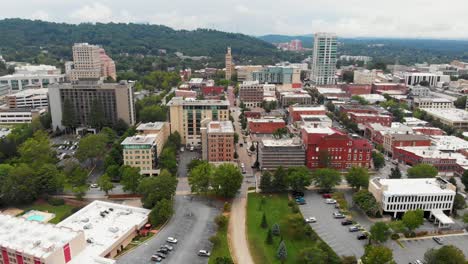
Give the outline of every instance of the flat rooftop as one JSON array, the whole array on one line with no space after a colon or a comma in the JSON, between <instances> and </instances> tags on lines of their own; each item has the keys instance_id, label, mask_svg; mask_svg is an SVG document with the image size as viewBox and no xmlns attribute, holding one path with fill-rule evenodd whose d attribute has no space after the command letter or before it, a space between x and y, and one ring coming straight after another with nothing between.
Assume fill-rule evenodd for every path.
<instances>
[{"instance_id":1,"label":"flat rooftop","mask_svg":"<svg viewBox=\"0 0 468 264\"><path fill-rule=\"evenodd\" d=\"M162 129L166 123L167 122L154 122L152 123L144 123L140 124L137 128L138 131L147 130L154 130L158 131Z\"/></svg>"},{"instance_id":2,"label":"flat rooftop","mask_svg":"<svg viewBox=\"0 0 468 264\"><path fill-rule=\"evenodd\" d=\"M434 97L427 97L423 98L414 98L414 102L420 103L423 102L443 103L452 103L453 101L446 98Z\"/></svg>"},{"instance_id":3,"label":"flat rooftop","mask_svg":"<svg viewBox=\"0 0 468 264\"><path fill-rule=\"evenodd\" d=\"M262 139L262 142L263 146L268 147L295 147L302 146L302 140L299 138L276 139L272 138L265 138L267 139Z\"/></svg>"},{"instance_id":4,"label":"flat rooftop","mask_svg":"<svg viewBox=\"0 0 468 264\"><path fill-rule=\"evenodd\" d=\"M278 118L263 118L259 119L248 119L248 122L255 123L284 123L286 122L282 119Z\"/></svg>"},{"instance_id":5,"label":"flat rooftop","mask_svg":"<svg viewBox=\"0 0 468 264\"><path fill-rule=\"evenodd\" d=\"M329 127L321 127L307 126L307 125L302 127L306 133L311 134L325 134L329 135L337 133L337 131Z\"/></svg>"},{"instance_id":6,"label":"flat rooftop","mask_svg":"<svg viewBox=\"0 0 468 264\"><path fill-rule=\"evenodd\" d=\"M408 179L386 179L374 178L372 181L378 186L385 186L388 188L384 192L384 194L389 195L429 195L440 194L455 195L455 191L450 188L454 186L449 183L445 183L437 178Z\"/></svg>"},{"instance_id":7,"label":"flat rooftop","mask_svg":"<svg viewBox=\"0 0 468 264\"><path fill-rule=\"evenodd\" d=\"M73 230L64 226L57 226L50 224L46 224L34 221L29 221L23 218L19 218L8 215L0 214L0 246L23 252L29 255L40 258L45 258L57 249L60 249L72 240L80 235L81 235L80 230Z\"/></svg>"},{"instance_id":8,"label":"flat rooftop","mask_svg":"<svg viewBox=\"0 0 468 264\"><path fill-rule=\"evenodd\" d=\"M125 138L125 140L120 144L123 145L153 145L157 137L156 135L135 135L137 136L129 137Z\"/></svg>"},{"instance_id":9,"label":"flat rooftop","mask_svg":"<svg viewBox=\"0 0 468 264\"><path fill-rule=\"evenodd\" d=\"M293 111L327 111L327 110L324 105L314 106L302 106L296 105L294 106L290 106L290 109Z\"/></svg>"},{"instance_id":10,"label":"flat rooftop","mask_svg":"<svg viewBox=\"0 0 468 264\"><path fill-rule=\"evenodd\" d=\"M352 112L348 114L360 117L373 117L392 118L391 116L387 115L380 114L376 114L360 113L354 113Z\"/></svg>"},{"instance_id":11,"label":"flat rooftop","mask_svg":"<svg viewBox=\"0 0 468 264\"><path fill-rule=\"evenodd\" d=\"M327 121L333 121L326 115L300 115L302 120L302 121L307 122Z\"/></svg>"},{"instance_id":12,"label":"flat rooftop","mask_svg":"<svg viewBox=\"0 0 468 264\"><path fill-rule=\"evenodd\" d=\"M464 149L468 149L468 142L463 139L459 138L455 136L430 136L433 141L433 143L437 149L442 150L451 151L455 151Z\"/></svg>"},{"instance_id":13,"label":"flat rooftop","mask_svg":"<svg viewBox=\"0 0 468 264\"><path fill-rule=\"evenodd\" d=\"M167 103L168 106L175 105L184 105L182 106L189 105L194 105L192 106L201 105L217 105L228 106L230 105L229 101L225 100L199 100L191 98L187 98L185 99L181 97L173 97L171 101Z\"/></svg>"},{"instance_id":14,"label":"flat rooftop","mask_svg":"<svg viewBox=\"0 0 468 264\"><path fill-rule=\"evenodd\" d=\"M316 88L320 94L343 94L346 92L339 88Z\"/></svg>"},{"instance_id":15,"label":"flat rooftop","mask_svg":"<svg viewBox=\"0 0 468 264\"><path fill-rule=\"evenodd\" d=\"M96 257L103 257L113 248L115 244L135 230L140 228L147 223L150 210L113 203L101 201L94 201L74 214L58 224L57 227L64 227L69 228L77 232L83 231L88 242L87 247L80 253L78 257L73 259L70 264L97 263ZM101 213L106 216L101 216Z\"/></svg>"},{"instance_id":16,"label":"flat rooftop","mask_svg":"<svg viewBox=\"0 0 468 264\"><path fill-rule=\"evenodd\" d=\"M427 112L427 113L440 119L448 120L452 122L468 122L468 111L462 110L463 109L451 108L443 109L431 108L427 108L423 110Z\"/></svg>"},{"instance_id":17,"label":"flat rooftop","mask_svg":"<svg viewBox=\"0 0 468 264\"><path fill-rule=\"evenodd\" d=\"M210 133L234 133L234 129L233 125L231 121L212 121L208 124L207 128L207 132Z\"/></svg>"},{"instance_id":18,"label":"flat rooftop","mask_svg":"<svg viewBox=\"0 0 468 264\"><path fill-rule=\"evenodd\" d=\"M43 96L47 96L48 92L48 88L40 88L38 89L29 89L23 90L13 94L7 95L10 97L22 97L39 96L37 95Z\"/></svg>"}]
</instances>

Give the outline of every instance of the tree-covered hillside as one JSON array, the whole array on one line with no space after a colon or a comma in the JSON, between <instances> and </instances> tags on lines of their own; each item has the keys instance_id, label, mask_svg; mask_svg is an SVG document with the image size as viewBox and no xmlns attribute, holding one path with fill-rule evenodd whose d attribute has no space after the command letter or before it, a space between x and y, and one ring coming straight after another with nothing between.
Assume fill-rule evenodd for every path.
<instances>
[{"instance_id":1,"label":"tree-covered hillside","mask_svg":"<svg viewBox=\"0 0 468 264\"><path fill-rule=\"evenodd\" d=\"M137 68L137 72L147 72L158 69L163 70L168 67L190 67L194 68L209 67L219 67L224 65L224 55L228 46L232 47L234 58L238 64L257 63L262 64L273 63L283 59L292 59L291 54L279 51L271 44L254 37L236 33L228 33L215 30L201 29L192 31L182 30L175 30L162 25L110 23L106 24L100 23L93 24L87 23L79 25L19 19L5 19L0 21L0 54L8 61L20 61L61 65L61 61L71 59L71 47L73 43L84 42L101 45L105 48L107 53L117 61L118 70L123 71ZM180 59L175 56L174 52L181 52L185 55L192 56L208 56L208 59L197 61L189 59ZM160 50L166 50L168 55L161 55Z\"/></svg>"}]
</instances>

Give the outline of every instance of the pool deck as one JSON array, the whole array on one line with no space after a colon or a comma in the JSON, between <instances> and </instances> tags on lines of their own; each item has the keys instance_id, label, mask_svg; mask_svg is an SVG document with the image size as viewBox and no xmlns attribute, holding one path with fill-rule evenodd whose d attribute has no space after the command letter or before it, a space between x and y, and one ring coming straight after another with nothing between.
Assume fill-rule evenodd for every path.
<instances>
[{"instance_id":1,"label":"pool deck","mask_svg":"<svg viewBox=\"0 0 468 264\"><path fill-rule=\"evenodd\" d=\"M29 211L23 215L21 217L29 221L36 221L44 223L46 223L48 222L55 217L55 214L41 211L33 210L31 210Z\"/></svg>"}]
</instances>

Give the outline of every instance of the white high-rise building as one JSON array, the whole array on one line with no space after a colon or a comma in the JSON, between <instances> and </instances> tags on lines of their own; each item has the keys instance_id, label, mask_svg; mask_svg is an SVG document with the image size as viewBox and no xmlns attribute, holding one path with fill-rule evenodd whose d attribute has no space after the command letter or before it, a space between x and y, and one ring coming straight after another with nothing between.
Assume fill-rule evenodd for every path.
<instances>
[{"instance_id":1,"label":"white high-rise building","mask_svg":"<svg viewBox=\"0 0 468 264\"><path fill-rule=\"evenodd\" d=\"M313 53L311 75L311 80L313 84L320 85L336 84L336 79L335 75L336 71L337 55L337 38L336 34L332 33L316 33L314 36L314 40Z\"/></svg>"}]
</instances>

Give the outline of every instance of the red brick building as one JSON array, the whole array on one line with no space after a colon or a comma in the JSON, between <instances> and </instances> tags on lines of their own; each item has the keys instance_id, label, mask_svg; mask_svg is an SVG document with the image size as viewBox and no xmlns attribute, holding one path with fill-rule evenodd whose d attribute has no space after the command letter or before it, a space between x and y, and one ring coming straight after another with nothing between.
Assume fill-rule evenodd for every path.
<instances>
[{"instance_id":1,"label":"red brick building","mask_svg":"<svg viewBox=\"0 0 468 264\"><path fill-rule=\"evenodd\" d=\"M402 94L407 94L407 89L406 85L399 83L376 83L372 84L372 93L376 93L383 94L386 92L384 91L399 91L401 95Z\"/></svg>"},{"instance_id":2,"label":"red brick building","mask_svg":"<svg viewBox=\"0 0 468 264\"><path fill-rule=\"evenodd\" d=\"M179 89L175 91L175 96L178 97L191 98L195 98L197 97L197 93L195 91L187 90L179 90Z\"/></svg>"},{"instance_id":3,"label":"red brick building","mask_svg":"<svg viewBox=\"0 0 468 264\"><path fill-rule=\"evenodd\" d=\"M249 120L248 121L248 128L250 132L250 133L257 134L271 134L277 130L278 129L287 127L286 126L286 122L282 119L251 119Z\"/></svg>"},{"instance_id":4,"label":"red brick building","mask_svg":"<svg viewBox=\"0 0 468 264\"><path fill-rule=\"evenodd\" d=\"M363 124L378 123L384 126L390 127L393 119L392 116L375 114L360 113L356 113L352 112L348 114L350 119L355 123L358 124Z\"/></svg>"},{"instance_id":5,"label":"red brick building","mask_svg":"<svg viewBox=\"0 0 468 264\"><path fill-rule=\"evenodd\" d=\"M439 172L456 172L460 167L457 163L457 156L462 156L462 154L456 153L445 153L430 147L396 147L394 150L393 158L412 166L417 165L422 163L426 164L430 164L437 168Z\"/></svg>"},{"instance_id":6,"label":"red brick building","mask_svg":"<svg viewBox=\"0 0 468 264\"><path fill-rule=\"evenodd\" d=\"M413 131L419 133L426 135L432 136L437 135L445 135L446 133L442 130L438 128L434 127L413 127Z\"/></svg>"},{"instance_id":7,"label":"red brick building","mask_svg":"<svg viewBox=\"0 0 468 264\"><path fill-rule=\"evenodd\" d=\"M258 111L246 111L245 110L244 115L246 118L256 119L260 119L262 116L262 112Z\"/></svg>"},{"instance_id":8,"label":"red brick building","mask_svg":"<svg viewBox=\"0 0 468 264\"><path fill-rule=\"evenodd\" d=\"M289 107L289 117L291 122L296 122L301 121L301 115L325 115L327 112L327 110L323 105L319 106L303 106L293 105Z\"/></svg>"},{"instance_id":9,"label":"red brick building","mask_svg":"<svg viewBox=\"0 0 468 264\"><path fill-rule=\"evenodd\" d=\"M429 137L424 135L406 134L385 134L384 137L383 147L387 153L393 154L396 147L416 147L431 146L431 141Z\"/></svg>"},{"instance_id":10,"label":"red brick building","mask_svg":"<svg viewBox=\"0 0 468 264\"><path fill-rule=\"evenodd\" d=\"M353 104L347 104L345 105L341 105L340 108L340 112L348 114L351 113L371 114L379 115L380 114L386 114L390 115L390 113L386 110L380 107L373 106L369 105Z\"/></svg>"},{"instance_id":11,"label":"red brick building","mask_svg":"<svg viewBox=\"0 0 468 264\"><path fill-rule=\"evenodd\" d=\"M200 89L200 91L201 93L205 99L220 99L224 94L224 87L214 86L208 86L210 87L205 86Z\"/></svg>"},{"instance_id":12,"label":"red brick building","mask_svg":"<svg viewBox=\"0 0 468 264\"><path fill-rule=\"evenodd\" d=\"M350 97L356 95L358 95L371 94L372 86L370 85L349 84L348 84L344 84L340 86L341 89L347 93Z\"/></svg>"},{"instance_id":13,"label":"red brick building","mask_svg":"<svg viewBox=\"0 0 468 264\"><path fill-rule=\"evenodd\" d=\"M366 139L352 137L345 133L331 128L315 128L305 127L302 131L303 140L306 147L306 167L313 169L326 166L332 168L340 170L345 170L353 166L357 166L369 168L371 165L372 144Z\"/></svg>"}]
</instances>

